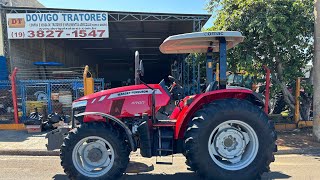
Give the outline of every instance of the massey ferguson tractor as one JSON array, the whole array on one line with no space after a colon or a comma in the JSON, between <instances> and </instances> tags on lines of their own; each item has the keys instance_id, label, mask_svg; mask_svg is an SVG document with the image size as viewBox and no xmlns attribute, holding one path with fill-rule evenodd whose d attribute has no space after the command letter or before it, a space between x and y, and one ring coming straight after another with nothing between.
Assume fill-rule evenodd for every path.
<instances>
[{"instance_id":1,"label":"massey ferguson tractor","mask_svg":"<svg viewBox=\"0 0 320 180\"><path fill-rule=\"evenodd\" d=\"M146 158L157 157L157 163L169 164L173 162L158 161L160 156L172 156L181 152L186 158L186 164L194 171L202 177L208 179L259 179L264 172L268 172L270 163L274 161L274 153L277 149L275 144L276 136L273 125L263 110L264 103L256 97L252 91L244 88L228 87L226 73L227 69L227 50L242 42L244 38L240 32L226 31L228 32L200 32L176 35L168 37L159 48L161 52L167 54L198 53L207 53L206 68L206 79L207 89L202 93L186 97L177 101L176 106L170 115L165 119L157 119L157 113L162 112L175 95L174 86L182 86L175 78L170 76L171 86L166 86L164 80L157 84L147 84L140 80L140 84L105 90L78 99L72 103L74 121L80 122L77 126L70 130L61 147L61 164L70 179L116 179L122 176L128 165L130 152L135 152L139 147L141 156ZM213 77L213 53L218 53L219 61L219 77L217 82ZM143 67L136 69L139 74L143 74Z\"/></svg>"}]
</instances>

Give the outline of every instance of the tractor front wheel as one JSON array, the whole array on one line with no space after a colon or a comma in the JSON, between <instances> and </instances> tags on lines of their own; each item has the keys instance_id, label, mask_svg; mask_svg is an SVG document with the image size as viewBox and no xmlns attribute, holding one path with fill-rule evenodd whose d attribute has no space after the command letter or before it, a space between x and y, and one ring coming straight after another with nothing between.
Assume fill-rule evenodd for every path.
<instances>
[{"instance_id":1,"label":"tractor front wheel","mask_svg":"<svg viewBox=\"0 0 320 180\"><path fill-rule=\"evenodd\" d=\"M275 149L275 143L276 137L272 123L268 119L267 115L259 108L247 101L235 99L226 99L224 100L219 100L204 106L203 108L197 111L188 126L185 136L185 153L187 160L189 166L196 171L199 175L209 179L255 179L260 178L263 173L269 171L269 165L274 159L273 152Z\"/></svg>"},{"instance_id":2,"label":"tractor front wheel","mask_svg":"<svg viewBox=\"0 0 320 180\"><path fill-rule=\"evenodd\" d=\"M126 169L127 165L129 162L129 148L121 132L106 124L100 123L85 123L73 131L69 132L69 135L65 139L61 149L61 155L60 153L61 163L65 172L70 179L103 179L110 180L119 178Z\"/></svg>"}]
</instances>

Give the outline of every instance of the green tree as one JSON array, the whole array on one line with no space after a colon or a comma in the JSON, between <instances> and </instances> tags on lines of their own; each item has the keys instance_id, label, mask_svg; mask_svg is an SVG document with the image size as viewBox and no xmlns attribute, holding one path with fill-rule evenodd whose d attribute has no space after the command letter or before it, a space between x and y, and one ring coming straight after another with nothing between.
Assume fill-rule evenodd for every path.
<instances>
[{"instance_id":1,"label":"green tree","mask_svg":"<svg viewBox=\"0 0 320 180\"><path fill-rule=\"evenodd\" d=\"M307 63L313 60L313 35L314 27L313 0L219 0L210 0L207 5L208 12L216 11L217 15L213 27L207 30L219 30L240 31L245 37L245 41L237 47L229 51L229 65L232 70L236 70L241 68L253 73L262 72L262 66L267 65L271 70L273 83L280 87L285 99L291 110L294 110L294 98L287 87L288 83L292 83L297 77L304 77L303 69L306 67Z\"/></svg>"}]
</instances>

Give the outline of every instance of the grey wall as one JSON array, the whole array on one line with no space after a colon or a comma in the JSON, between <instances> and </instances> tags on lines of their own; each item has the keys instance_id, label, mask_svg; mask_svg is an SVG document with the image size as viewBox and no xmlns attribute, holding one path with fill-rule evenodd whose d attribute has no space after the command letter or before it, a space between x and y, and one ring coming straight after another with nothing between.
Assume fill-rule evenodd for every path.
<instances>
[{"instance_id":1,"label":"grey wall","mask_svg":"<svg viewBox=\"0 0 320 180\"><path fill-rule=\"evenodd\" d=\"M20 69L26 68L25 69L34 67L32 62L41 61L43 60L43 54L42 50L43 46L43 41L35 40L10 40L10 51L11 63L10 61L11 70L15 67L16 67Z\"/></svg>"},{"instance_id":2,"label":"grey wall","mask_svg":"<svg viewBox=\"0 0 320 180\"><path fill-rule=\"evenodd\" d=\"M50 61L59 62L63 63L67 67L75 67L84 65L86 57L82 53L79 49L76 49L67 45L66 40L10 40L10 51L11 63L10 61L11 71L15 67L21 69L34 68L33 63L39 61L49 62Z\"/></svg>"},{"instance_id":3,"label":"grey wall","mask_svg":"<svg viewBox=\"0 0 320 180\"><path fill-rule=\"evenodd\" d=\"M11 70L15 67L22 69L27 68L34 68L33 63L39 61L49 62L50 61L59 62L63 63L67 67L82 66L85 61L85 57L79 49L75 49L66 45L65 40L10 40L10 44Z\"/></svg>"}]
</instances>

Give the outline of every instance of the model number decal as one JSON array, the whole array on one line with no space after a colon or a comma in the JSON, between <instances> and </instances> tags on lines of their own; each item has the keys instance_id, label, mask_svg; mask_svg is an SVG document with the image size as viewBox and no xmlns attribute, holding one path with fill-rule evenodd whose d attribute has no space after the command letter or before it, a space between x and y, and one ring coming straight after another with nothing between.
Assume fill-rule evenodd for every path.
<instances>
[{"instance_id":1,"label":"model number decal","mask_svg":"<svg viewBox=\"0 0 320 180\"><path fill-rule=\"evenodd\" d=\"M130 104L135 105L141 105L145 104L145 101L134 101Z\"/></svg>"},{"instance_id":2,"label":"model number decal","mask_svg":"<svg viewBox=\"0 0 320 180\"><path fill-rule=\"evenodd\" d=\"M148 94L152 94L153 90L149 89L140 89L140 90L124 91L125 92L114 93L109 96L108 99L118 98L119 97L130 96L137 95ZM155 94L162 94L160 90L158 89L156 89L155 92Z\"/></svg>"}]
</instances>

